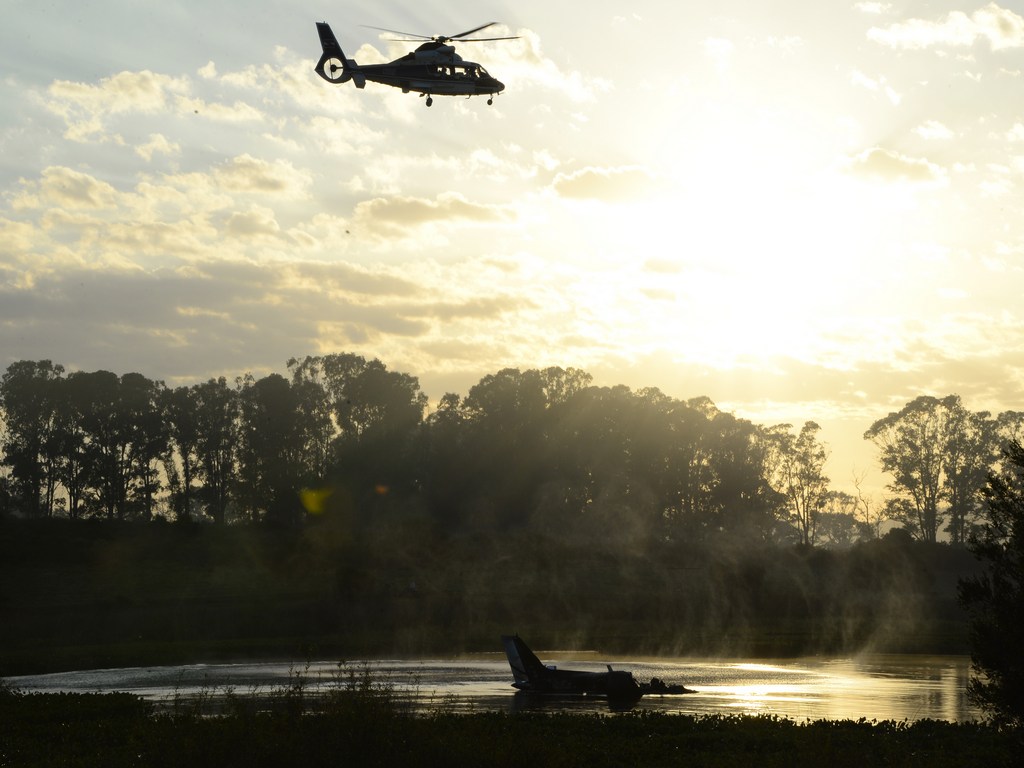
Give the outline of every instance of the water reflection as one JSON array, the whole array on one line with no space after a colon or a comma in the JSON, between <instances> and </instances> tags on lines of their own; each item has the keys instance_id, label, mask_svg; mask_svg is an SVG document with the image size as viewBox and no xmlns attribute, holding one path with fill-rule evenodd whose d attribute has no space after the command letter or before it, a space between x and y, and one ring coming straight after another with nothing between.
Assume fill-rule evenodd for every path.
<instances>
[{"instance_id":1,"label":"water reflection","mask_svg":"<svg viewBox=\"0 0 1024 768\"><path fill-rule=\"evenodd\" d=\"M853 658L816 658L780 661L758 660L644 660L612 659L616 669L630 670L641 682L656 676L669 683L681 683L696 692L687 695L645 696L633 709L686 714L770 714L797 720L832 719L902 720L933 719L960 721L980 719L980 713L968 704L965 693L970 660L959 656L870 655ZM8 678L9 683L25 691L128 691L158 702L200 694L266 694L285 689L300 677L310 695L349 685L351 675L367 672L424 711L441 707L459 712L532 710L590 712L609 712L605 698L532 696L512 691L510 671L503 655L490 654L452 661L375 661L345 665L328 662L295 664L279 663L219 664L101 670ZM559 662L574 669L602 671L605 665L566 658Z\"/></svg>"}]
</instances>

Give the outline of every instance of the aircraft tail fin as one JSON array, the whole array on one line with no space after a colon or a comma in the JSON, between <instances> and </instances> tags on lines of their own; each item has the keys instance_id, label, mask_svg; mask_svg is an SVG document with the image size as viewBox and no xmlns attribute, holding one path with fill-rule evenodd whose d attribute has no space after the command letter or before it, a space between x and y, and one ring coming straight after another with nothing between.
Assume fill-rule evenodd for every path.
<instances>
[{"instance_id":1,"label":"aircraft tail fin","mask_svg":"<svg viewBox=\"0 0 1024 768\"><path fill-rule=\"evenodd\" d=\"M512 636L505 636L501 638L514 679L514 687L520 688L529 686L532 677L535 681L544 673L545 667L525 643L518 635Z\"/></svg>"},{"instance_id":2,"label":"aircraft tail fin","mask_svg":"<svg viewBox=\"0 0 1024 768\"><path fill-rule=\"evenodd\" d=\"M342 83L352 80L358 88L363 88L366 82L365 75L360 73L358 64L353 60L347 59L334 34L329 24L325 22L317 22L316 25L323 52L315 68L316 72L324 79L332 83Z\"/></svg>"}]
</instances>

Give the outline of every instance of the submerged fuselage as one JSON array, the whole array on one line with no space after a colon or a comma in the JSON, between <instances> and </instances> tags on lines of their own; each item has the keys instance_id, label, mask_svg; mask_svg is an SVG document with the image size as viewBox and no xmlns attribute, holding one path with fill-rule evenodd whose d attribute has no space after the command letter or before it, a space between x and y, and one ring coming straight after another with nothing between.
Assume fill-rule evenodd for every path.
<instances>
[{"instance_id":1,"label":"submerged fuselage","mask_svg":"<svg viewBox=\"0 0 1024 768\"><path fill-rule=\"evenodd\" d=\"M555 665L544 665L518 635L501 637L514 679L513 687L521 691L531 693L573 695L601 695L617 701L639 700L645 694L679 694L692 692L680 685L669 686L656 679L646 684L639 684L628 671L613 670L609 663L606 672L595 672L558 669Z\"/></svg>"}]
</instances>

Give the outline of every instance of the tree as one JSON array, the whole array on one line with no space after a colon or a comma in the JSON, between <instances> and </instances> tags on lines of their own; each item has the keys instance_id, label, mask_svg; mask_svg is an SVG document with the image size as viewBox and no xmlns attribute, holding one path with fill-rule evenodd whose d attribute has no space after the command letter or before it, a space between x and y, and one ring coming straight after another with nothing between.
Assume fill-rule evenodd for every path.
<instances>
[{"instance_id":1,"label":"tree","mask_svg":"<svg viewBox=\"0 0 1024 768\"><path fill-rule=\"evenodd\" d=\"M447 533L459 528L463 522L463 503L472 479L465 470L465 417L460 396L454 393L446 393L440 400L435 411L428 416L417 436L417 481L433 517Z\"/></svg>"},{"instance_id":2,"label":"tree","mask_svg":"<svg viewBox=\"0 0 1024 768\"><path fill-rule=\"evenodd\" d=\"M965 410L957 394L940 399L928 396L920 396L906 405L903 409L875 422L865 433L864 437L879 446L881 467L894 477L888 488L895 494L886 505L886 516L903 523L920 539L934 543L943 524L949 520L948 531L955 542L962 542L978 506L978 497L991 459L993 427L987 413L971 413Z\"/></svg>"},{"instance_id":3,"label":"tree","mask_svg":"<svg viewBox=\"0 0 1024 768\"><path fill-rule=\"evenodd\" d=\"M3 448L3 463L11 468L9 491L12 497L12 505L24 514L32 517L52 515L57 478L54 466L54 440L57 405L60 400L54 395L64 369L48 360L15 362L11 364L0 381L0 405L3 409L6 426Z\"/></svg>"},{"instance_id":4,"label":"tree","mask_svg":"<svg viewBox=\"0 0 1024 768\"><path fill-rule=\"evenodd\" d=\"M979 513L982 503L982 491L987 473L995 460L995 447L996 423L987 412L971 412L964 408L958 396L952 395L942 400L947 413L945 442L943 446L945 459L945 475L943 487L943 497L948 505L949 522L945 530L954 544L966 544L971 525Z\"/></svg>"},{"instance_id":5,"label":"tree","mask_svg":"<svg viewBox=\"0 0 1024 768\"><path fill-rule=\"evenodd\" d=\"M164 398L164 406L170 441L176 449L165 457L166 472L170 489L170 507L177 520L190 521L193 509L194 485L199 465L198 449L200 438L197 426L197 391L194 387L182 386L166 392Z\"/></svg>"},{"instance_id":6,"label":"tree","mask_svg":"<svg viewBox=\"0 0 1024 768\"><path fill-rule=\"evenodd\" d=\"M491 527L500 530L520 525L527 519L534 505L536 492L542 485L545 452L544 429L547 399L540 371L507 368L486 376L470 389L462 404L465 420L465 468L473 483L467 487L470 525Z\"/></svg>"},{"instance_id":7,"label":"tree","mask_svg":"<svg viewBox=\"0 0 1024 768\"><path fill-rule=\"evenodd\" d=\"M849 548L855 541L873 538L870 527L856 518L859 500L856 496L840 491L830 491L824 495L822 508L817 517L816 533L819 540L823 541L825 545L837 548Z\"/></svg>"},{"instance_id":8,"label":"tree","mask_svg":"<svg viewBox=\"0 0 1024 768\"><path fill-rule=\"evenodd\" d=\"M710 423L712 441L710 466L714 477L711 493L714 514L718 519L717 529L734 537L751 541L769 541L774 534L781 497L768 483L768 467L770 443L763 428L729 413L718 412Z\"/></svg>"},{"instance_id":9,"label":"tree","mask_svg":"<svg viewBox=\"0 0 1024 768\"><path fill-rule=\"evenodd\" d=\"M1024 725L1024 657L1020 654L1024 645L1024 559L1024 448L1019 441L1012 441L1004 451L1003 473L990 472L984 493L986 504L986 521L969 546L986 568L980 575L959 581L959 597L971 616L971 634L972 666L975 674L968 683L968 696L976 704L985 709L996 722L1017 727Z\"/></svg>"},{"instance_id":10,"label":"tree","mask_svg":"<svg viewBox=\"0 0 1024 768\"><path fill-rule=\"evenodd\" d=\"M827 448L817 438L821 426L811 420L803 425L797 437L793 435L788 424L771 432L778 451L773 474L774 488L785 497L785 506L789 520L797 530L802 544L810 545L815 543L817 522L828 492L829 478L824 475L824 467L829 455Z\"/></svg>"},{"instance_id":11,"label":"tree","mask_svg":"<svg viewBox=\"0 0 1024 768\"><path fill-rule=\"evenodd\" d=\"M668 508L668 516L675 524L674 538L692 538L694 530L705 531L715 527L717 515L711 504L712 495L711 491L716 482L712 447L716 444L715 433L712 426L720 411L708 397L698 397L671 409L671 416L666 421L673 433L669 466L671 477L675 480L676 502Z\"/></svg>"},{"instance_id":12,"label":"tree","mask_svg":"<svg viewBox=\"0 0 1024 768\"><path fill-rule=\"evenodd\" d=\"M90 467L87 454L87 437L82 420L87 395L86 380L80 377L73 376L59 381L56 431L54 439L57 478L67 495L67 514L72 519L78 519L85 510L90 487Z\"/></svg>"},{"instance_id":13,"label":"tree","mask_svg":"<svg viewBox=\"0 0 1024 768\"><path fill-rule=\"evenodd\" d=\"M198 459L197 476L203 483L197 492L207 514L219 525L225 524L236 475L236 454L239 430L239 399L237 391L231 388L223 376L192 387L195 399L195 415Z\"/></svg>"},{"instance_id":14,"label":"tree","mask_svg":"<svg viewBox=\"0 0 1024 768\"><path fill-rule=\"evenodd\" d=\"M129 428L119 409L119 377L111 372L103 370L92 372L73 372L68 377L69 386L77 397L75 418L84 438L84 451L82 462L86 472L86 489L85 500L95 512L104 514L108 519L126 519L128 512L127 505L132 476L132 461Z\"/></svg>"},{"instance_id":15,"label":"tree","mask_svg":"<svg viewBox=\"0 0 1024 768\"><path fill-rule=\"evenodd\" d=\"M881 535L881 525L886 519L881 511L877 509L874 498L866 494L863 487L867 472L854 472L852 482L856 490L856 498L853 513L864 534L864 539L879 539Z\"/></svg>"},{"instance_id":16,"label":"tree","mask_svg":"<svg viewBox=\"0 0 1024 768\"><path fill-rule=\"evenodd\" d=\"M161 487L159 464L168 452L169 438L165 420L164 401L165 388L163 382L151 380L139 373L128 373L120 376L119 387L118 410L123 421L123 427L130 442L130 458L133 477L129 500L132 505L132 512L150 520L155 512L156 495Z\"/></svg>"}]
</instances>

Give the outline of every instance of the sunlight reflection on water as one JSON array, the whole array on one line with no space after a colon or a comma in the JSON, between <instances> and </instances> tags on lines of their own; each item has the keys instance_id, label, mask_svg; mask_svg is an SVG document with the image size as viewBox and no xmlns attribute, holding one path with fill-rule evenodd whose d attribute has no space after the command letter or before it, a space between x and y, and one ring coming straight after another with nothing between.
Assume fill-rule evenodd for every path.
<instances>
[{"instance_id":1,"label":"sunlight reflection on water","mask_svg":"<svg viewBox=\"0 0 1024 768\"><path fill-rule=\"evenodd\" d=\"M780 661L759 660L627 659L611 660L614 668L631 671L641 683L656 676L669 683L681 683L696 692L681 696L647 696L633 709L686 714L770 714L797 720L835 719L898 720L938 719L957 721L980 720L980 712L968 704L965 693L970 659L957 656L869 655L852 658L810 658ZM9 683L24 691L127 691L158 702L200 694L263 694L280 692L300 676L309 694L345 687L350 673L360 676L364 670L425 710L442 706L453 711L509 711L540 708L549 711L608 712L607 702L600 698L574 697L558 699L522 696L511 689L511 675L503 656L488 654L451 661L411 660L356 662L341 666L333 662L213 664L86 671L8 678ZM604 663L567 658L558 662L561 668L604 671Z\"/></svg>"}]
</instances>

